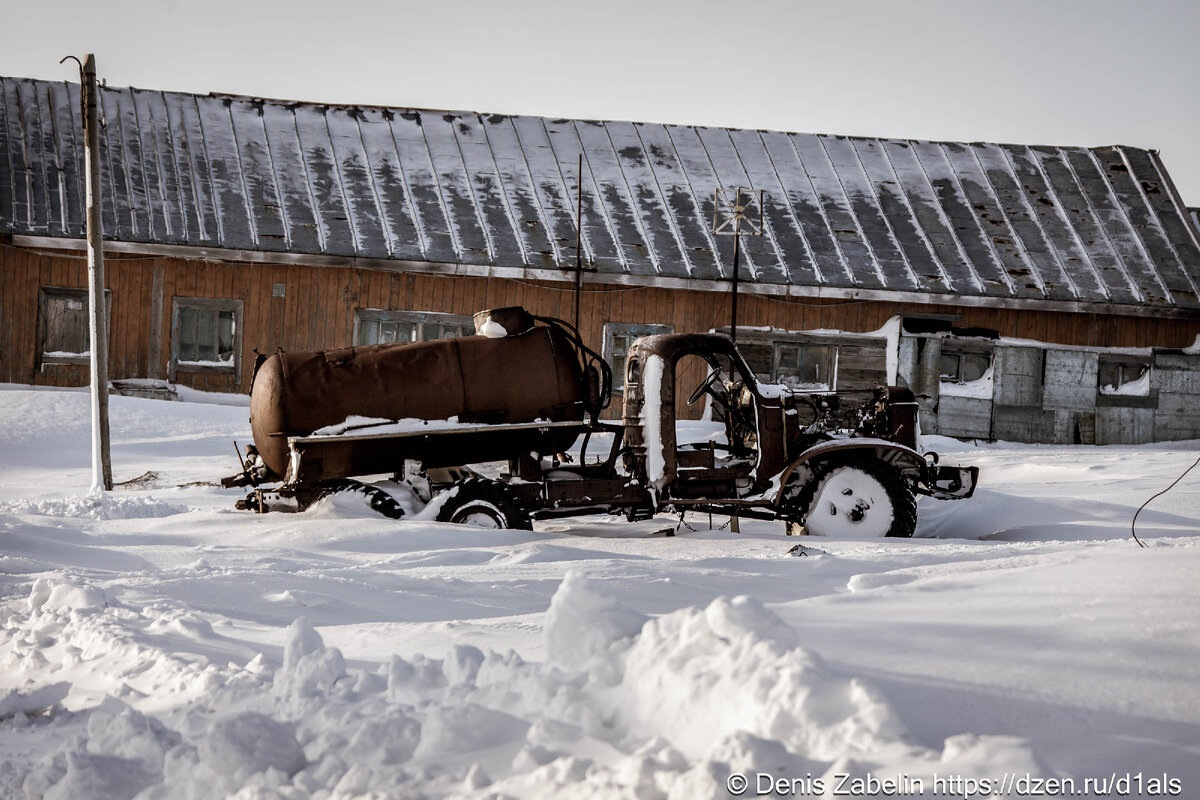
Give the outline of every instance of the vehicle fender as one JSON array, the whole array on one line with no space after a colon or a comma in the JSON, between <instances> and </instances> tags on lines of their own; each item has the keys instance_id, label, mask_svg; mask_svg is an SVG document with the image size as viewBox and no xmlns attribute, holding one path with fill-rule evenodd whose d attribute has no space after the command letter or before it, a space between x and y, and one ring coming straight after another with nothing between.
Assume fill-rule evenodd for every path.
<instances>
[{"instance_id":1,"label":"vehicle fender","mask_svg":"<svg viewBox=\"0 0 1200 800\"><path fill-rule=\"evenodd\" d=\"M779 476L776 493L773 501L776 506L783 502L785 489L796 475L804 482L812 476L811 464L831 457L859 454L876 459L895 467L903 473L912 477L918 477L926 465L926 458L913 448L885 439L865 437L861 438L833 439L818 443L800 453Z\"/></svg>"}]
</instances>

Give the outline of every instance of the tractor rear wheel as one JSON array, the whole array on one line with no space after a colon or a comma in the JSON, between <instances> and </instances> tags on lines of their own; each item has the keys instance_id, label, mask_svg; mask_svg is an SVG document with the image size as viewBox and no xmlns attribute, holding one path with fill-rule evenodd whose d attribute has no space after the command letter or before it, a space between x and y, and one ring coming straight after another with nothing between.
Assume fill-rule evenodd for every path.
<instances>
[{"instance_id":1,"label":"tractor rear wheel","mask_svg":"<svg viewBox=\"0 0 1200 800\"><path fill-rule=\"evenodd\" d=\"M809 535L858 538L877 537L912 537L916 526L916 499L907 482L899 471L886 463L871 459L859 459L850 461L839 461L821 465L815 471L815 475L802 489L797 498L797 505L804 510L804 528Z\"/></svg>"}]
</instances>

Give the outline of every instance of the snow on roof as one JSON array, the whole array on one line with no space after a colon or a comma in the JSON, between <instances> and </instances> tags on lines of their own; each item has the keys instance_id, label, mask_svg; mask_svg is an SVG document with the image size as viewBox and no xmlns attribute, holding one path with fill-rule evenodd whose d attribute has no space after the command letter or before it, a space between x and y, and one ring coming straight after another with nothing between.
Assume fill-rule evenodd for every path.
<instances>
[{"instance_id":1,"label":"snow on roof","mask_svg":"<svg viewBox=\"0 0 1200 800\"><path fill-rule=\"evenodd\" d=\"M961 298L980 303L1145 306L1189 312L1200 310L1200 247L1197 229L1155 152L1123 146L1070 147L915 141L609 121L592 121L426 110L345 106L107 87L100 89L104 120L102 185L105 236L121 242L387 262L522 271L546 278L574 268L578 156L583 155L583 251L599 279L700 287L728 277L733 241L711 233L715 189L747 186L765 191L765 234L742 243L743 281L796 294ZM33 237L84 237L83 141L77 84L0 77L0 233Z\"/></svg>"}]
</instances>

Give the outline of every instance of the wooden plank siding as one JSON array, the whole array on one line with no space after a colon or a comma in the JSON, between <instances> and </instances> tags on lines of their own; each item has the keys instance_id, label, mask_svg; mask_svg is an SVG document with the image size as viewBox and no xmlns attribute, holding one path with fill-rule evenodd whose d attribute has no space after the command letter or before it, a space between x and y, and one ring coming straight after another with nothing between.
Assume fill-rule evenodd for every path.
<instances>
[{"instance_id":1,"label":"wooden plank siding","mask_svg":"<svg viewBox=\"0 0 1200 800\"><path fill-rule=\"evenodd\" d=\"M213 391L248 391L255 351L324 349L350 345L357 308L435 311L467 315L486 308L521 304L535 314L571 320L575 301L570 280L559 282L375 271L356 268L232 263L151 256L106 256L106 278L112 297L109 370L111 378L166 377L171 350L170 334L174 297L237 299L245 304L241 325L240 382L226 374L179 372L179 383ZM905 313L958 314L957 326L992 329L1000 335L1074 346L1185 348L1200 334L1200 320L1158 318L962 306L907 305L895 302L777 297L747 293L739 298L740 325L796 331L833 330L862 333L878 330L894 315ZM86 366L38 364L38 287L86 288L86 258L76 253L33 251L0 242L0 382L76 387L87 382ZM679 333L728 327L728 293L587 283L583 289L581 328L587 342L600 351L605 322L669 324ZM283 298L273 295L274 285L283 284Z\"/></svg>"}]
</instances>

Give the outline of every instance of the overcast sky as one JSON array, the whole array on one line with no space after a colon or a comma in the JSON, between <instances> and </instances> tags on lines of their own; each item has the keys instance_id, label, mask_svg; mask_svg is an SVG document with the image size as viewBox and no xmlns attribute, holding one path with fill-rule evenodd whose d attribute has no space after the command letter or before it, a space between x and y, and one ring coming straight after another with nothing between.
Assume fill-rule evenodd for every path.
<instances>
[{"instance_id":1,"label":"overcast sky","mask_svg":"<svg viewBox=\"0 0 1200 800\"><path fill-rule=\"evenodd\" d=\"M100 75L113 85L198 92L228 92L283 99L726 126L902 138L1077 145L1124 144L1159 150L1188 205L1200 207L1200 0L820 0L747 0L725 3L708 0L497 0L493 2L382 0L202 0L0 0L0 75L77 81L74 64L58 65L61 57L95 52Z\"/></svg>"}]
</instances>

